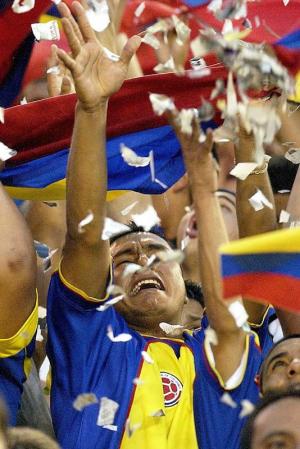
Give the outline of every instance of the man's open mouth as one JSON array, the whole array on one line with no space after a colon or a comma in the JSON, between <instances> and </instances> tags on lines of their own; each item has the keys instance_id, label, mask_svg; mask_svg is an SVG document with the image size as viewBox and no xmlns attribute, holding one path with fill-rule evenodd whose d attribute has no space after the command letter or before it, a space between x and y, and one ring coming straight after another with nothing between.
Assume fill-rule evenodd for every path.
<instances>
[{"instance_id":1,"label":"man's open mouth","mask_svg":"<svg viewBox=\"0 0 300 449\"><path fill-rule=\"evenodd\" d=\"M138 294L141 290L150 289L165 290L163 285L161 281L159 279L155 278L147 278L149 279L144 279L136 282L130 292L130 296L134 296Z\"/></svg>"}]
</instances>

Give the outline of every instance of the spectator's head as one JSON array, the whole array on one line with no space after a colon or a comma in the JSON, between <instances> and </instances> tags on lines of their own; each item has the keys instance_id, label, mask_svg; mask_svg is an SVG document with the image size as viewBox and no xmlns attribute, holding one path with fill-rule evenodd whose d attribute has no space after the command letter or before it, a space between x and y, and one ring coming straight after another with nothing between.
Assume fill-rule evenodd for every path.
<instances>
[{"instance_id":1,"label":"spectator's head","mask_svg":"<svg viewBox=\"0 0 300 449\"><path fill-rule=\"evenodd\" d=\"M182 323L186 329L194 330L200 328L201 324L201 319L203 315L204 307L205 307L203 295L201 287L198 283L193 282L187 279L185 282L186 291L186 295L188 300L184 306L182 318Z\"/></svg>"},{"instance_id":2,"label":"spectator's head","mask_svg":"<svg viewBox=\"0 0 300 449\"><path fill-rule=\"evenodd\" d=\"M242 432L241 439L241 449L296 449L300 447L300 392L287 391L289 392L266 396L257 407L249 418Z\"/></svg>"},{"instance_id":3,"label":"spectator's head","mask_svg":"<svg viewBox=\"0 0 300 449\"><path fill-rule=\"evenodd\" d=\"M262 364L260 379L262 393L264 394L276 392L284 392L291 389L300 391L300 334L296 334L284 338L278 341L273 347Z\"/></svg>"},{"instance_id":4,"label":"spectator's head","mask_svg":"<svg viewBox=\"0 0 300 449\"><path fill-rule=\"evenodd\" d=\"M154 264L150 267L148 266L150 257L161 253L165 256L171 255L172 249L165 239L159 235L152 232L145 232L142 228L132 225L128 231L115 237L111 242L111 251L113 262L113 275L114 283L121 287L125 292L125 299L121 301L115 306L118 311L126 320L129 325L135 329L141 331L159 329L159 322L166 322L170 324L177 324L181 323L182 312L186 297L185 287L180 264L174 261ZM130 273L130 268L135 267L131 264L139 265L141 269Z\"/></svg>"}]
</instances>

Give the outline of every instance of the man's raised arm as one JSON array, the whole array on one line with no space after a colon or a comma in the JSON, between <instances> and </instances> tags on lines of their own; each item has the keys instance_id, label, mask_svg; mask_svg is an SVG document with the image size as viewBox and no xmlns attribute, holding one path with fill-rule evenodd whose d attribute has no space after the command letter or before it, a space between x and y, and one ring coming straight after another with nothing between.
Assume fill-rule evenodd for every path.
<instances>
[{"instance_id":1,"label":"man's raised arm","mask_svg":"<svg viewBox=\"0 0 300 449\"><path fill-rule=\"evenodd\" d=\"M61 49L57 49L57 56L72 73L78 99L67 173L67 233L61 269L64 277L75 287L81 290L91 297L104 297L109 273L110 258L108 242L101 239L106 207L107 177L105 142L107 107L109 97L118 91L126 78L128 66L131 58L140 45L140 37L134 36L128 41L123 50L119 60L112 60L105 50L98 42L94 32L89 24L82 6L77 2L73 2L73 12L78 24L74 20L65 4L62 22L72 53L72 57ZM79 223L88 216L93 216L93 220L82 228Z\"/></svg>"}]
</instances>

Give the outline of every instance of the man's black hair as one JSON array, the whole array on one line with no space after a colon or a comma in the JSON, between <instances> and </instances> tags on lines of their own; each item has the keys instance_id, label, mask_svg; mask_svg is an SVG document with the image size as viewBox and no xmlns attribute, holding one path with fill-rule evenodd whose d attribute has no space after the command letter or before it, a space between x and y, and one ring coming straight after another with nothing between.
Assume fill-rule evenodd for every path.
<instances>
[{"instance_id":1,"label":"man's black hair","mask_svg":"<svg viewBox=\"0 0 300 449\"><path fill-rule=\"evenodd\" d=\"M185 280L186 296L187 294L188 299L192 299L198 302L203 308L205 307L203 293L200 284L194 282L190 280Z\"/></svg>"},{"instance_id":2,"label":"man's black hair","mask_svg":"<svg viewBox=\"0 0 300 449\"><path fill-rule=\"evenodd\" d=\"M269 160L268 167L268 173L270 180L273 192L276 193L282 190L291 190L298 170L298 165L293 163L288 160L283 156L274 156Z\"/></svg>"},{"instance_id":3,"label":"man's black hair","mask_svg":"<svg viewBox=\"0 0 300 449\"><path fill-rule=\"evenodd\" d=\"M272 404L286 398L296 398L300 400L300 391L291 389L285 392L275 393L266 395L257 405L255 409L249 417L245 425L242 430L241 434L240 445L240 449L251 449L253 437L254 437L254 427L256 418L260 413L263 410Z\"/></svg>"},{"instance_id":4,"label":"man's black hair","mask_svg":"<svg viewBox=\"0 0 300 449\"><path fill-rule=\"evenodd\" d=\"M260 374L260 386L262 391L262 389L263 381L266 367L267 365L267 363L270 358L270 356L273 352L276 347L285 341L291 339L298 338L300 341L300 334L292 334L282 338L274 344L268 353L263 362L261 366L259 376Z\"/></svg>"},{"instance_id":5,"label":"man's black hair","mask_svg":"<svg viewBox=\"0 0 300 449\"><path fill-rule=\"evenodd\" d=\"M127 225L129 229L118 234L114 235L110 238L110 245L116 241L118 239L124 236L134 233L144 232L148 232L156 235L167 241L163 234L162 229L157 226L152 227L149 231L146 231L144 227L143 226L139 226L133 221L129 221L131 222Z\"/></svg>"}]
</instances>

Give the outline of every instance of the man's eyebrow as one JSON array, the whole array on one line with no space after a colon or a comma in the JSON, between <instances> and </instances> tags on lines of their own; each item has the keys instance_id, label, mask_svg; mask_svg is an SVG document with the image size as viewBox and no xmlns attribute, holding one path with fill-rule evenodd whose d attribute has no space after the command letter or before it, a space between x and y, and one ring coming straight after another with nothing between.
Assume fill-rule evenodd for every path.
<instances>
[{"instance_id":1,"label":"man's eyebrow","mask_svg":"<svg viewBox=\"0 0 300 449\"><path fill-rule=\"evenodd\" d=\"M270 359L267 366L269 367L271 363L280 358L288 355L288 352L284 351L286 352L282 352L277 354Z\"/></svg>"},{"instance_id":2,"label":"man's eyebrow","mask_svg":"<svg viewBox=\"0 0 300 449\"><path fill-rule=\"evenodd\" d=\"M291 434L285 431L279 431L275 430L275 431L269 433L265 436L264 437L262 441L264 443L271 438L282 436L280 437L291 437Z\"/></svg>"},{"instance_id":3,"label":"man's eyebrow","mask_svg":"<svg viewBox=\"0 0 300 449\"><path fill-rule=\"evenodd\" d=\"M143 246L148 249L152 249L155 250L155 249L160 250L166 250L170 249L170 248L162 243L154 243L152 242L148 244L146 242Z\"/></svg>"},{"instance_id":4,"label":"man's eyebrow","mask_svg":"<svg viewBox=\"0 0 300 449\"><path fill-rule=\"evenodd\" d=\"M119 257L125 255L129 255L133 253L134 252L134 248L131 246L128 247L123 249L122 249L114 254L113 257L116 258L114 257Z\"/></svg>"}]
</instances>

